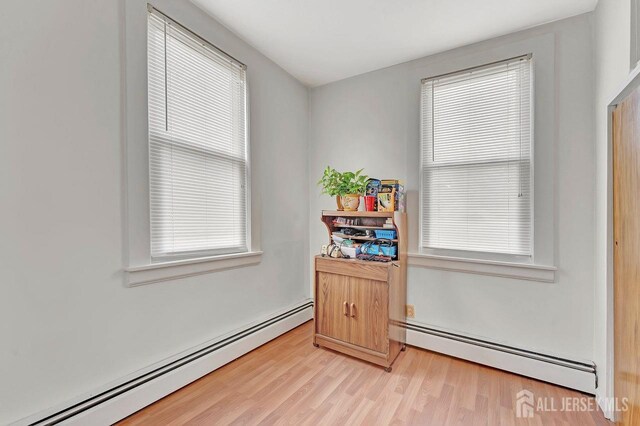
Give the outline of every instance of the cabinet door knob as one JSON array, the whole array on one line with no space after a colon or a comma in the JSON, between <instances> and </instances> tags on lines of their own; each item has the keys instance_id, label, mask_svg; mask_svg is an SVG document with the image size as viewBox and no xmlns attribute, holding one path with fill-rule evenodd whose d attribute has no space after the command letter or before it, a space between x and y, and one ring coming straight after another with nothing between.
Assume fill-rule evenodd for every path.
<instances>
[{"instance_id":1,"label":"cabinet door knob","mask_svg":"<svg viewBox=\"0 0 640 426\"><path fill-rule=\"evenodd\" d=\"M355 317L355 304L353 303L351 303L350 308L350 315L351 317Z\"/></svg>"},{"instance_id":2,"label":"cabinet door knob","mask_svg":"<svg viewBox=\"0 0 640 426\"><path fill-rule=\"evenodd\" d=\"M343 303L344 311L344 315L347 316L349 315L348 309L348 305L347 301L344 301Z\"/></svg>"}]
</instances>

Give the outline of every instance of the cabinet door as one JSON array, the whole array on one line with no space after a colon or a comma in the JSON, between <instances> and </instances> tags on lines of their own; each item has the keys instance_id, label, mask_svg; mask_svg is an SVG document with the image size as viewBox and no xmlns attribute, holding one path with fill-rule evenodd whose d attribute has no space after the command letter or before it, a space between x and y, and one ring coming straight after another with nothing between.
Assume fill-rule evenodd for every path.
<instances>
[{"instance_id":1,"label":"cabinet door","mask_svg":"<svg viewBox=\"0 0 640 426\"><path fill-rule=\"evenodd\" d=\"M348 280L350 284L350 343L383 353L388 353L388 320L389 316L388 305L388 286L387 282L352 277Z\"/></svg>"},{"instance_id":2,"label":"cabinet door","mask_svg":"<svg viewBox=\"0 0 640 426\"><path fill-rule=\"evenodd\" d=\"M349 290L349 277L325 272L317 272L316 315L316 333L347 342L349 341L349 319L348 312Z\"/></svg>"}]
</instances>

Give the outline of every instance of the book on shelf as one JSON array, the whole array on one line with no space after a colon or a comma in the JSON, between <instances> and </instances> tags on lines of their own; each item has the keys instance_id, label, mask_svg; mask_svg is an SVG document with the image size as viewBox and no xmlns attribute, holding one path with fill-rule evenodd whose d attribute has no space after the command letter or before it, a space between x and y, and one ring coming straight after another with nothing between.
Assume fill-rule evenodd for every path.
<instances>
[{"instance_id":1,"label":"book on shelf","mask_svg":"<svg viewBox=\"0 0 640 426\"><path fill-rule=\"evenodd\" d=\"M378 193L378 211L383 211L388 212L397 211L406 212L406 197L404 185L404 181L396 179L385 179L381 181Z\"/></svg>"}]
</instances>

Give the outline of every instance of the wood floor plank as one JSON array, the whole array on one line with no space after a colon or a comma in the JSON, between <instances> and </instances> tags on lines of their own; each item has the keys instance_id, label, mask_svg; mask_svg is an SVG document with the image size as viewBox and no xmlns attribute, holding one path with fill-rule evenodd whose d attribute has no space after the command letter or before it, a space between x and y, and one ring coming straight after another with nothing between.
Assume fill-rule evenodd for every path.
<instances>
[{"instance_id":1,"label":"wood floor plank","mask_svg":"<svg viewBox=\"0 0 640 426\"><path fill-rule=\"evenodd\" d=\"M409 381L406 385L406 389L402 401L394 415L394 421L398 424L407 424L411 416L414 401L417 399L423 382L426 375L429 358L427 357L418 356L413 359L411 367L406 371L409 375Z\"/></svg>"},{"instance_id":2,"label":"wood floor plank","mask_svg":"<svg viewBox=\"0 0 640 426\"><path fill-rule=\"evenodd\" d=\"M389 374L377 366L326 349L314 348L311 344L312 323L308 322L192 383L121 421L121 425L332 425L536 425L609 425L599 410L534 412L534 418L516 418L516 393L523 389L531 390L536 397L553 399L558 409L564 398L576 398L593 403L593 399L578 392L451 357L412 347L401 353Z\"/></svg>"}]
</instances>

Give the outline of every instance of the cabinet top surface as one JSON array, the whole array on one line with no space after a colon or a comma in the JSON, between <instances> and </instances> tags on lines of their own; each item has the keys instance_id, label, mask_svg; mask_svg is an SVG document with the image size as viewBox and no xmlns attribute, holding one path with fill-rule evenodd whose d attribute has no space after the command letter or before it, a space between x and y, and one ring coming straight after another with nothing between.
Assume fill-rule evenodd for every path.
<instances>
[{"instance_id":1,"label":"cabinet top surface","mask_svg":"<svg viewBox=\"0 0 640 426\"><path fill-rule=\"evenodd\" d=\"M383 262L369 261L357 259L333 258L325 256L320 255L316 255L315 258L321 260L329 261L334 262L340 262L354 264L358 264L370 266L381 267L387 268L395 264L395 266L399 266L396 260L388 262Z\"/></svg>"}]
</instances>

